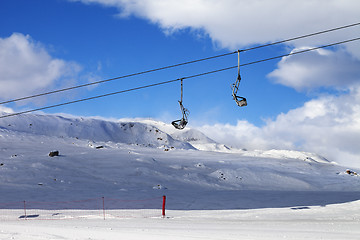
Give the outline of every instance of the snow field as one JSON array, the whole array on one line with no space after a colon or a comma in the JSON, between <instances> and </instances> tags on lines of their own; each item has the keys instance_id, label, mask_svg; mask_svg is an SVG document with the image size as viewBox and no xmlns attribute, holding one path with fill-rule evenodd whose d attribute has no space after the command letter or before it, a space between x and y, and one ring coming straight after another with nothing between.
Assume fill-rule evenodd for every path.
<instances>
[{"instance_id":1,"label":"snow field","mask_svg":"<svg viewBox=\"0 0 360 240\"><path fill-rule=\"evenodd\" d=\"M181 132L169 131L168 125L154 121L130 122L111 122L98 119L70 118L47 115L29 115L0 119L0 215L0 239L192 239L360 239L360 218L358 210L360 206L360 177L355 173L360 171L335 164L315 154L285 150L251 151L232 149L217 143L195 130ZM164 219L159 216L144 216L142 210L121 210L121 208L134 209L129 205L110 207L104 220L100 209L89 203L82 206L88 212L64 208L54 213L49 204L100 198L130 200L161 198L162 194L167 196L167 213ZM34 217L25 220L20 217L25 213L18 207L4 207L4 203L24 202L41 202L47 204L37 208L38 212L27 212ZM59 150L60 156L48 157L49 151ZM46 216L57 217L64 220L38 220ZM121 212L132 212L119 217ZM160 199L158 210L162 209Z\"/></svg>"},{"instance_id":2,"label":"snow field","mask_svg":"<svg viewBox=\"0 0 360 240\"><path fill-rule=\"evenodd\" d=\"M360 215L358 211L360 205L360 201L326 206L266 209L234 210L195 210L189 211L169 210L166 218L131 218L102 220L101 218L79 219L53 221L45 220L34 220L2 221L0 229L0 239L51 239L55 240L60 239L171 239L278 239L359 239L360 229Z\"/></svg>"}]
</instances>

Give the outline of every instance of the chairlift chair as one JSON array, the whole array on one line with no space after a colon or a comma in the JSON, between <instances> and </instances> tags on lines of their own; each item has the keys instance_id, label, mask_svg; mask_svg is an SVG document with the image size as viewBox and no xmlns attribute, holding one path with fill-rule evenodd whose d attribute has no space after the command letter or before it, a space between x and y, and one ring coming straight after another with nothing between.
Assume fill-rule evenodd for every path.
<instances>
[{"instance_id":1,"label":"chairlift chair","mask_svg":"<svg viewBox=\"0 0 360 240\"><path fill-rule=\"evenodd\" d=\"M247 106L247 101L245 97L238 96L237 93L239 89L239 85L241 80L240 71L240 50L238 50L238 74L236 82L233 84L232 85L232 94L233 98L238 106L240 107Z\"/></svg>"},{"instance_id":2,"label":"chairlift chair","mask_svg":"<svg viewBox=\"0 0 360 240\"><path fill-rule=\"evenodd\" d=\"M241 77L239 73L237 80L235 81L237 82L233 84L233 89L232 94L233 98L238 106L240 107L247 106L247 101L245 97L238 96L236 95L238 90L241 79Z\"/></svg>"},{"instance_id":3,"label":"chairlift chair","mask_svg":"<svg viewBox=\"0 0 360 240\"><path fill-rule=\"evenodd\" d=\"M175 128L180 130L184 129L188 122L187 115L188 117L189 111L183 106L182 102L183 98L183 79L179 79L181 80L181 100L179 101L180 107L180 109L182 113L182 117L181 119L172 121L172 123L171 123Z\"/></svg>"}]
</instances>

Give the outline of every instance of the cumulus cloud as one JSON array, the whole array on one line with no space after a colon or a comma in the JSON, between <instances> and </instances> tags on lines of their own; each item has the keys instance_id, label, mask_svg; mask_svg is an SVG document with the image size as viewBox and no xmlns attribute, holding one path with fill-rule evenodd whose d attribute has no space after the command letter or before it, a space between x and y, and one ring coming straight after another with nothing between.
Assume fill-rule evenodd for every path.
<instances>
[{"instance_id":1,"label":"cumulus cloud","mask_svg":"<svg viewBox=\"0 0 360 240\"><path fill-rule=\"evenodd\" d=\"M79 1L87 4L96 3L109 7L117 8L121 17L134 16L148 20L152 23L157 25L167 33L184 29L200 30L206 34L221 47L233 49L249 45L270 42L332 28L339 26L358 22L358 10L360 6L360 2L356 0L345 0L341 1L331 0L309 0L299 1L277 0L268 1L260 0L186 0L154 0L150 1L136 0L69 0L73 1ZM309 39L305 39L291 43L298 47L309 43L317 45L357 37L356 31L350 29ZM353 44L350 51L360 58L360 51Z\"/></svg>"},{"instance_id":2,"label":"cumulus cloud","mask_svg":"<svg viewBox=\"0 0 360 240\"><path fill-rule=\"evenodd\" d=\"M296 89L298 91L310 90L322 87L329 87L341 90L345 90L352 87L355 84L359 84L360 76L360 60L355 59L347 52L343 48L335 51L320 49L319 50L297 55L291 55L282 59L278 64L278 68L271 72L268 76L277 83ZM294 49L292 52L300 51L308 48L304 47L299 49Z\"/></svg>"},{"instance_id":3,"label":"cumulus cloud","mask_svg":"<svg viewBox=\"0 0 360 240\"><path fill-rule=\"evenodd\" d=\"M4 114L3 113L7 114L14 113L13 109L3 106L0 105L0 114Z\"/></svg>"},{"instance_id":4,"label":"cumulus cloud","mask_svg":"<svg viewBox=\"0 0 360 240\"><path fill-rule=\"evenodd\" d=\"M0 97L4 100L27 96L36 93L43 92L58 83L59 81L76 76L80 70L80 66L75 63L53 58L41 44L36 42L28 35L24 35L20 33L15 33L7 38L0 38Z\"/></svg>"},{"instance_id":5,"label":"cumulus cloud","mask_svg":"<svg viewBox=\"0 0 360 240\"><path fill-rule=\"evenodd\" d=\"M237 125L221 124L203 126L199 129L212 138L220 142L236 147L250 149L280 149L299 150L319 153L332 160L342 164L358 167L360 167L360 150L359 146L360 138L360 88L354 88L350 93L337 96L325 96L314 99L307 102L301 107L281 114L274 120L268 120L264 126L260 127L255 126L245 121L238 121Z\"/></svg>"}]
</instances>

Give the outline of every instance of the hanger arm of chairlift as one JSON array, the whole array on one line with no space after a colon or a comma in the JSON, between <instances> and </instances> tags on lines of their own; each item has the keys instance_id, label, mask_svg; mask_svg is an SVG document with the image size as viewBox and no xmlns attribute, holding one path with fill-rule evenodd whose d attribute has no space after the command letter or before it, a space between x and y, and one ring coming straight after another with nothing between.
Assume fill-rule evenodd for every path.
<instances>
[{"instance_id":1,"label":"hanger arm of chairlift","mask_svg":"<svg viewBox=\"0 0 360 240\"><path fill-rule=\"evenodd\" d=\"M189 113L189 111L184 107L182 103L183 97L183 79L179 79L181 80L181 100L179 101L180 109L182 113L182 118L178 120L176 120L171 123L175 128L180 130L184 129L188 122L187 116Z\"/></svg>"},{"instance_id":2,"label":"hanger arm of chairlift","mask_svg":"<svg viewBox=\"0 0 360 240\"><path fill-rule=\"evenodd\" d=\"M233 98L238 106L240 107L247 106L247 101L245 97L238 96L237 93L238 92L241 79L240 72L240 51L238 51L238 75L236 81L232 86L232 94Z\"/></svg>"}]
</instances>

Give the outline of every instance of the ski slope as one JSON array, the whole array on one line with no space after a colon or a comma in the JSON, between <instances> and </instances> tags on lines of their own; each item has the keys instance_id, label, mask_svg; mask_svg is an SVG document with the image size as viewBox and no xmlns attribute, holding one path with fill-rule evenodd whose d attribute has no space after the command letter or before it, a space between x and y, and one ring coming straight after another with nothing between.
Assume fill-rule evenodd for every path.
<instances>
[{"instance_id":1,"label":"ski slope","mask_svg":"<svg viewBox=\"0 0 360 240\"><path fill-rule=\"evenodd\" d=\"M167 218L110 219L105 221L101 219L82 219L67 221L2 221L0 229L0 239L117 239L121 236L125 239L236 239L243 235L248 239L277 239L285 237L292 239L319 239L323 237L329 239L359 239L360 216L357 210L360 205L360 175L349 174L348 169L313 153L280 150L260 151L248 151L230 148L214 141L195 129L175 131L167 124L151 120L109 121L103 119L28 114L9 118L0 119L0 203L23 201L53 202L78 200L102 197L121 199L145 199L167 195ZM60 156L48 157L49 151L59 150ZM350 172L360 172L356 168Z\"/></svg>"}]
</instances>

